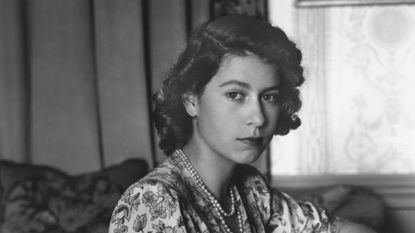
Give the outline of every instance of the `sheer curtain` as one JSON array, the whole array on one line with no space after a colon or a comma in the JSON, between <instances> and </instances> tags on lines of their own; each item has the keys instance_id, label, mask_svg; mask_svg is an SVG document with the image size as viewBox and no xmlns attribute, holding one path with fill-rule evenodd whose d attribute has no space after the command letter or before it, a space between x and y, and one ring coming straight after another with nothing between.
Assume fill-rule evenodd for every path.
<instances>
[{"instance_id":1,"label":"sheer curtain","mask_svg":"<svg viewBox=\"0 0 415 233\"><path fill-rule=\"evenodd\" d=\"M274 140L272 150L272 171L273 175L318 174L415 174L415 145L413 141L415 134L415 106L413 102L415 95L414 65L415 61L415 5L389 5L373 6L355 6L298 8L293 10L292 35L303 51L306 81L302 89L303 108L300 113L303 123L299 130L285 137L278 137Z\"/></svg>"}]
</instances>

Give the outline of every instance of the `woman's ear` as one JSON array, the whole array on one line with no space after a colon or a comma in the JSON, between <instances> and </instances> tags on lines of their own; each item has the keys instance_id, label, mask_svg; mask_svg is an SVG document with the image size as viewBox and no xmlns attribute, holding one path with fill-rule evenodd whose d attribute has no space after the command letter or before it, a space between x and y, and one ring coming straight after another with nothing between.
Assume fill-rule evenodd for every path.
<instances>
[{"instance_id":1,"label":"woman's ear","mask_svg":"<svg viewBox=\"0 0 415 233\"><path fill-rule=\"evenodd\" d=\"M198 98L195 94L191 93L186 93L182 95L182 98L183 104L187 113L192 117L196 117L198 112Z\"/></svg>"}]
</instances>

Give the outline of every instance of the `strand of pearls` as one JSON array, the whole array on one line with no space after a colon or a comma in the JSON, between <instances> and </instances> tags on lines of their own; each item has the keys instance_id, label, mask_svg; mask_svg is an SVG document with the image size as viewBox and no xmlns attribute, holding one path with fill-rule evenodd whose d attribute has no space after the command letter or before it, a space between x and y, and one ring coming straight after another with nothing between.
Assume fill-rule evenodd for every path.
<instances>
[{"instance_id":1,"label":"strand of pearls","mask_svg":"<svg viewBox=\"0 0 415 233\"><path fill-rule=\"evenodd\" d=\"M235 213L235 199L233 191L233 189L230 189L229 194L230 192L231 204L231 209L229 213L225 211L217 200L213 195L207 188L203 181L197 172L194 168L189 160L182 150L177 150L177 152L179 156L183 162L185 166L190 172L192 176L196 182L197 186L201 188L207 195L211 203L217 211L226 217L230 217L234 215Z\"/></svg>"},{"instance_id":2,"label":"strand of pearls","mask_svg":"<svg viewBox=\"0 0 415 233\"><path fill-rule=\"evenodd\" d=\"M230 189L231 207L231 211L228 213L224 210L220 204L210 191L207 188L205 184L187 157L181 149L176 150L177 153L187 169L188 169L192 177L195 181L197 186L204 192L205 192L208 197L210 202L213 206L216 212L218 213L220 221L225 228L228 233L232 233L231 229L226 223L223 216L230 217L237 213L239 229L241 233L243 233L243 228L242 217L239 211L236 210L235 205L235 196L232 188Z\"/></svg>"}]
</instances>

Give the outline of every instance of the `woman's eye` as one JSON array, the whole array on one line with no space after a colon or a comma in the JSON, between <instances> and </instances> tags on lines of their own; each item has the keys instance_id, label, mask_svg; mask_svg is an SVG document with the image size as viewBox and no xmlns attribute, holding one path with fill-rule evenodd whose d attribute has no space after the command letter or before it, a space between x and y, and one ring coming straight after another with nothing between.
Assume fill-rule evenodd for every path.
<instances>
[{"instance_id":1,"label":"woman's eye","mask_svg":"<svg viewBox=\"0 0 415 233\"><path fill-rule=\"evenodd\" d=\"M228 92L230 93L226 93L226 96L232 100L239 100L243 97L242 93L236 92Z\"/></svg>"},{"instance_id":2,"label":"woman's eye","mask_svg":"<svg viewBox=\"0 0 415 233\"><path fill-rule=\"evenodd\" d=\"M262 96L262 98L264 102L268 102L275 103L277 101L278 97L278 95L276 94L266 94Z\"/></svg>"}]
</instances>

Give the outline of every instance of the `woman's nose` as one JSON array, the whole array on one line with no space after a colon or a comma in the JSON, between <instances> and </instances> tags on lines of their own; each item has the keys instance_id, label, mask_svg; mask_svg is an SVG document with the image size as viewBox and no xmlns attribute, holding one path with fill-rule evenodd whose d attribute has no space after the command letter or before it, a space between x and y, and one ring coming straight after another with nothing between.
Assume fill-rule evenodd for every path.
<instances>
[{"instance_id":1,"label":"woman's nose","mask_svg":"<svg viewBox=\"0 0 415 233\"><path fill-rule=\"evenodd\" d=\"M263 112L263 107L259 101L254 101L249 108L248 121L247 120L248 125L253 126L257 128L262 127L265 123L265 116Z\"/></svg>"}]
</instances>

